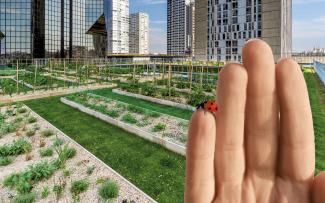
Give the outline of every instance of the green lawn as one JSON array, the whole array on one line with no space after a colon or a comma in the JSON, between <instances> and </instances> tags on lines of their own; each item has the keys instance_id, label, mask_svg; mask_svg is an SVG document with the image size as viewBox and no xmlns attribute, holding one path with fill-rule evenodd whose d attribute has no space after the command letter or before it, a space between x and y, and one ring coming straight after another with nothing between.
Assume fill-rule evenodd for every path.
<instances>
[{"instance_id":1,"label":"green lawn","mask_svg":"<svg viewBox=\"0 0 325 203\"><path fill-rule=\"evenodd\" d=\"M313 116L315 134L316 150L316 173L320 171L325 171L325 89L321 82L316 74L309 71L305 71L304 75L307 83L312 110Z\"/></svg>"},{"instance_id":2,"label":"green lawn","mask_svg":"<svg viewBox=\"0 0 325 203\"><path fill-rule=\"evenodd\" d=\"M185 158L169 151L159 145L149 142L109 124L65 105L60 102L58 97L53 97L37 100L31 100L24 103L80 144L106 163L149 195L159 202L183 202L185 167Z\"/></svg>"},{"instance_id":3,"label":"green lawn","mask_svg":"<svg viewBox=\"0 0 325 203\"><path fill-rule=\"evenodd\" d=\"M139 99L132 97L116 94L112 92L112 89L99 89L101 90L97 90L89 91L92 93L103 96L111 98L117 100L122 101L126 103L135 105L152 110L162 113L181 118L188 120L189 120L193 112L186 110L173 107L154 103Z\"/></svg>"}]
</instances>

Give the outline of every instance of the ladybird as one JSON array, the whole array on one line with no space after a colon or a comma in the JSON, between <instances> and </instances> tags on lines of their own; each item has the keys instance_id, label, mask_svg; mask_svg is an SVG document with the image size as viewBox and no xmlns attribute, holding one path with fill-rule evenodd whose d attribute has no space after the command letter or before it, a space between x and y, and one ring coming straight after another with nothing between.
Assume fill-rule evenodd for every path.
<instances>
[{"instance_id":1,"label":"ladybird","mask_svg":"<svg viewBox=\"0 0 325 203\"><path fill-rule=\"evenodd\" d=\"M197 109L201 109L201 108L205 110L213 113L217 112L218 108L218 106L216 102L214 101L206 101L202 103L198 105L197 104Z\"/></svg>"}]
</instances>

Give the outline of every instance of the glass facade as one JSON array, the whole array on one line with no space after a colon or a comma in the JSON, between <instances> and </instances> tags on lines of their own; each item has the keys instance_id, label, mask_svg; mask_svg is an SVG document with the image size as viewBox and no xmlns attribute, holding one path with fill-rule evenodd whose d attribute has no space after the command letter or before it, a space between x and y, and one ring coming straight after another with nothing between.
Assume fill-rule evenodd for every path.
<instances>
[{"instance_id":1,"label":"glass facade","mask_svg":"<svg viewBox=\"0 0 325 203\"><path fill-rule=\"evenodd\" d=\"M103 0L0 0L0 30L6 37L1 40L1 58L73 58L94 57L95 52L93 42L93 37L85 33L103 12Z\"/></svg>"},{"instance_id":2,"label":"glass facade","mask_svg":"<svg viewBox=\"0 0 325 203\"><path fill-rule=\"evenodd\" d=\"M6 37L1 40L1 51L0 58L9 57L7 58L18 57L29 58L32 54L32 49L31 44L32 40L31 25L31 0L0 0L0 30Z\"/></svg>"}]
</instances>

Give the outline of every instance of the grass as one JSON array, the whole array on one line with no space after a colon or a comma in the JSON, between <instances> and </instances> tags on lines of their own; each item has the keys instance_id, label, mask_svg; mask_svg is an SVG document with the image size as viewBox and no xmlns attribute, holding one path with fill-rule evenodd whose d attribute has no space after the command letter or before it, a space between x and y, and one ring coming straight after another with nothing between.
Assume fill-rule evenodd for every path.
<instances>
[{"instance_id":1,"label":"grass","mask_svg":"<svg viewBox=\"0 0 325 203\"><path fill-rule=\"evenodd\" d=\"M11 202L14 203L32 203L34 202L36 198L36 194L34 193L29 193L25 194L22 194L15 197Z\"/></svg>"},{"instance_id":2,"label":"grass","mask_svg":"<svg viewBox=\"0 0 325 203\"><path fill-rule=\"evenodd\" d=\"M81 194L81 193L86 191L88 188L90 183L88 182L90 181L84 180L78 180L73 182L72 182L70 190L73 195L77 195Z\"/></svg>"},{"instance_id":3,"label":"grass","mask_svg":"<svg viewBox=\"0 0 325 203\"><path fill-rule=\"evenodd\" d=\"M304 74L308 89L311 106L313 115L314 127L315 134L316 152L316 174L321 171L325 171L325 150L324 152L325 146L325 88L316 74L311 72L305 72Z\"/></svg>"},{"instance_id":4,"label":"grass","mask_svg":"<svg viewBox=\"0 0 325 203\"><path fill-rule=\"evenodd\" d=\"M126 114L122 117L122 121L125 121L126 123L135 124L138 122L137 120L132 114L128 113Z\"/></svg>"},{"instance_id":5,"label":"grass","mask_svg":"<svg viewBox=\"0 0 325 203\"><path fill-rule=\"evenodd\" d=\"M54 135L54 134L53 130L49 129L42 131L41 134L43 137L49 137L53 135Z\"/></svg>"},{"instance_id":6,"label":"grass","mask_svg":"<svg viewBox=\"0 0 325 203\"><path fill-rule=\"evenodd\" d=\"M35 135L36 131L34 129L30 129L26 131L26 136L30 137Z\"/></svg>"},{"instance_id":7,"label":"grass","mask_svg":"<svg viewBox=\"0 0 325 203\"><path fill-rule=\"evenodd\" d=\"M184 190L185 162L185 158L182 156L169 151L158 144L154 144L138 137L119 128L102 121L65 105L60 102L59 97L52 97L36 100L26 101L25 103L33 110L50 122L84 147L115 170L142 190L159 202L163 203L176 202L182 202ZM162 164L160 160L168 160L171 164L167 166Z\"/></svg>"},{"instance_id":8,"label":"grass","mask_svg":"<svg viewBox=\"0 0 325 203\"><path fill-rule=\"evenodd\" d=\"M0 166L6 166L12 163L14 159L11 157L2 157L1 155L0 160Z\"/></svg>"},{"instance_id":9,"label":"grass","mask_svg":"<svg viewBox=\"0 0 325 203\"><path fill-rule=\"evenodd\" d=\"M158 104L139 99L127 96L116 94L112 92L112 89L99 89L101 90L96 90L90 91L91 93L103 96L117 100L133 105L151 110L165 114L189 120L192 114L192 112L188 110L181 109L174 107L163 105Z\"/></svg>"},{"instance_id":10,"label":"grass","mask_svg":"<svg viewBox=\"0 0 325 203\"><path fill-rule=\"evenodd\" d=\"M53 149L51 148L47 148L43 149L40 149L39 152L41 157L48 157L53 155Z\"/></svg>"},{"instance_id":11,"label":"grass","mask_svg":"<svg viewBox=\"0 0 325 203\"><path fill-rule=\"evenodd\" d=\"M119 188L117 184L115 182L111 181L106 181L99 187L98 192L99 196L104 199L106 200L115 198L117 197L119 192Z\"/></svg>"},{"instance_id":12,"label":"grass","mask_svg":"<svg viewBox=\"0 0 325 203\"><path fill-rule=\"evenodd\" d=\"M41 197L42 199L47 198L50 193L49 187L47 186L45 186L42 191L41 193Z\"/></svg>"},{"instance_id":13,"label":"grass","mask_svg":"<svg viewBox=\"0 0 325 203\"><path fill-rule=\"evenodd\" d=\"M162 123L159 123L153 127L152 131L155 132L159 132L165 130L166 126L166 125Z\"/></svg>"}]
</instances>

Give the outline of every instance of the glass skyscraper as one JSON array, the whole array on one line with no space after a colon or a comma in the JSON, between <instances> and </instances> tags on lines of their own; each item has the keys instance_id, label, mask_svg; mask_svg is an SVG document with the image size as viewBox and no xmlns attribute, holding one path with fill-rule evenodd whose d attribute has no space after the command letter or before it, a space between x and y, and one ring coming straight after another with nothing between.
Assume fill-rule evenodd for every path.
<instances>
[{"instance_id":1,"label":"glass skyscraper","mask_svg":"<svg viewBox=\"0 0 325 203\"><path fill-rule=\"evenodd\" d=\"M0 0L0 30L5 36L1 41L1 49L0 58L68 58L93 57L95 53L92 36L85 33L103 12L103 0Z\"/></svg>"}]
</instances>

